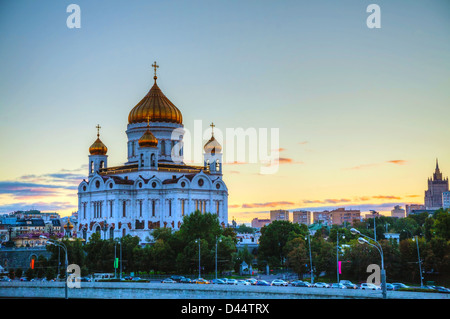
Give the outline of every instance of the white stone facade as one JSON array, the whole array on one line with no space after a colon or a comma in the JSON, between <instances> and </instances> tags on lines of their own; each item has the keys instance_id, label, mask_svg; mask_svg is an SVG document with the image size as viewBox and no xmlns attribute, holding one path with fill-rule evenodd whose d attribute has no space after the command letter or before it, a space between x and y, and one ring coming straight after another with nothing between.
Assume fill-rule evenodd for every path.
<instances>
[{"instance_id":1,"label":"white stone facade","mask_svg":"<svg viewBox=\"0 0 450 319\"><path fill-rule=\"evenodd\" d=\"M183 163L182 141L184 133L183 125L179 123L159 122L150 122L129 123L126 132L128 139L128 161L121 167L108 167L107 162L106 147L100 148L100 154L92 152L89 156L89 170L87 179L83 180L78 187L78 213L77 236L88 240L94 232L99 232L102 239L117 238L128 234L139 237L142 243L148 242L152 230L159 227L169 227L175 230L180 228L184 216L192 213L197 210L217 214L222 227L228 226L228 189L222 178L222 152L214 154L204 152L204 166L191 166ZM148 128L158 141L157 146L141 147L138 142ZM156 163L151 161L156 158Z\"/></svg>"}]
</instances>

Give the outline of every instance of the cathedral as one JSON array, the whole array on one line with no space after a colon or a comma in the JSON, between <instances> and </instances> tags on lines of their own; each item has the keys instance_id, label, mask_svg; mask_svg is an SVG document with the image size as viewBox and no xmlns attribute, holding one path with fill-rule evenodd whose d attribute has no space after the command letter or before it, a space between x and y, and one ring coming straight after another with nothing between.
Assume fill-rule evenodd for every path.
<instances>
[{"instance_id":1,"label":"cathedral","mask_svg":"<svg viewBox=\"0 0 450 319\"><path fill-rule=\"evenodd\" d=\"M102 239L118 238L129 234L140 238L141 243L146 243L153 228L169 227L175 230L179 229L183 221L183 217L197 210L203 213L216 213L223 228L228 224L228 189L222 178L222 147L214 137L213 130L210 140L204 145L203 166L186 165L183 161L183 120L182 113L163 93L157 84L156 62L152 65L155 69L154 84L145 96L129 113L126 133L128 138L127 147L129 160L121 166L108 167L107 148L100 139L100 126L97 126L97 138L89 149L88 177L81 182L78 188L78 237L88 240L94 232L100 233Z\"/></svg>"},{"instance_id":2,"label":"cathedral","mask_svg":"<svg viewBox=\"0 0 450 319\"><path fill-rule=\"evenodd\" d=\"M425 209L438 209L443 207L443 196L442 198L443 193L449 191L448 178L443 178L442 174L439 168L438 160L436 158L436 166L435 171L432 177L428 179L428 190L425 191Z\"/></svg>"}]
</instances>

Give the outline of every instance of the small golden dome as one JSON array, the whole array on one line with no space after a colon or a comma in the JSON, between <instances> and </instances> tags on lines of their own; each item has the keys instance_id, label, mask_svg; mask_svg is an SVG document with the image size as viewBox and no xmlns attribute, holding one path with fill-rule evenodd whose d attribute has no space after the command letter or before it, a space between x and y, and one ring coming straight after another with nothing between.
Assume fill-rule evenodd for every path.
<instances>
[{"instance_id":1,"label":"small golden dome","mask_svg":"<svg viewBox=\"0 0 450 319\"><path fill-rule=\"evenodd\" d=\"M99 136L96 141L90 146L89 151L91 155L106 155L107 152L107 148L99 138Z\"/></svg>"},{"instance_id":2,"label":"small golden dome","mask_svg":"<svg viewBox=\"0 0 450 319\"><path fill-rule=\"evenodd\" d=\"M106 155L107 151L107 148L99 138L99 135L100 125L98 125L96 126L97 130L97 140L90 146L89 151L91 155Z\"/></svg>"},{"instance_id":3,"label":"small golden dome","mask_svg":"<svg viewBox=\"0 0 450 319\"><path fill-rule=\"evenodd\" d=\"M140 147L157 147L158 143L158 141L152 133L148 127L146 131L139 140L138 142Z\"/></svg>"},{"instance_id":4,"label":"small golden dome","mask_svg":"<svg viewBox=\"0 0 450 319\"><path fill-rule=\"evenodd\" d=\"M204 149L205 153L208 153L215 154L216 152L219 153L222 151L222 147L218 141L212 136L210 140L204 145Z\"/></svg>"},{"instance_id":5,"label":"small golden dome","mask_svg":"<svg viewBox=\"0 0 450 319\"><path fill-rule=\"evenodd\" d=\"M156 83L156 75L155 78L155 83L145 97L130 111L128 119L129 124L145 122L149 116L154 122L168 122L182 124L182 115L180 111L162 92Z\"/></svg>"},{"instance_id":6,"label":"small golden dome","mask_svg":"<svg viewBox=\"0 0 450 319\"><path fill-rule=\"evenodd\" d=\"M74 226L70 223L70 221L68 221L68 223L65 225L64 226L65 229L70 228L68 229L73 229Z\"/></svg>"}]
</instances>

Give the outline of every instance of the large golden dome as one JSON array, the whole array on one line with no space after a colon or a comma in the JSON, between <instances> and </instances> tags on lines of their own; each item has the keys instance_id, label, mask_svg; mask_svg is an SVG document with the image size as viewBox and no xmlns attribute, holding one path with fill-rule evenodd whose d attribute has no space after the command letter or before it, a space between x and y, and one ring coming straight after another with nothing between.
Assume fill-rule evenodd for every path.
<instances>
[{"instance_id":1,"label":"large golden dome","mask_svg":"<svg viewBox=\"0 0 450 319\"><path fill-rule=\"evenodd\" d=\"M145 97L130 111L128 119L129 124L135 123L146 122L148 117L152 119L155 122L168 122L182 124L182 115L180 111L161 91L156 82L157 77L155 76L155 83Z\"/></svg>"}]
</instances>

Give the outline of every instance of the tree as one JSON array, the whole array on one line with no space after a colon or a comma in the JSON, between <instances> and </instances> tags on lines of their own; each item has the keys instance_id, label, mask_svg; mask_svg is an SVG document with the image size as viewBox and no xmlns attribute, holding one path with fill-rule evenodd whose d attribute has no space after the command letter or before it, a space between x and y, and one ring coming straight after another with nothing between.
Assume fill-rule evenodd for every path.
<instances>
[{"instance_id":1,"label":"tree","mask_svg":"<svg viewBox=\"0 0 450 319\"><path fill-rule=\"evenodd\" d=\"M285 250L287 242L297 237L305 237L308 231L307 226L303 224L301 225L287 221L274 221L269 224L262 227L261 232L260 242L258 250L258 261L260 262L260 266L264 266L261 263L264 259L271 267L279 267L285 264L285 261L289 252Z\"/></svg>"},{"instance_id":2,"label":"tree","mask_svg":"<svg viewBox=\"0 0 450 319\"><path fill-rule=\"evenodd\" d=\"M302 237L297 237L289 241L286 245L286 251L288 251L287 256L287 266L299 275L304 273L310 271L310 266L306 267L310 262L309 255L309 251L306 246L307 246L306 241Z\"/></svg>"},{"instance_id":3,"label":"tree","mask_svg":"<svg viewBox=\"0 0 450 319\"><path fill-rule=\"evenodd\" d=\"M244 224L242 224L240 225L236 228L236 231L239 233L244 233L253 234L255 233L255 229L251 227Z\"/></svg>"},{"instance_id":4,"label":"tree","mask_svg":"<svg viewBox=\"0 0 450 319\"><path fill-rule=\"evenodd\" d=\"M253 261L254 257L249 251L247 245L245 245L244 248L238 250L234 255L233 262L234 260L234 269L237 274L240 270L240 267L243 262L248 263L246 264L251 265Z\"/></svg>"},{"instance_id":5,"label":"tree","mask_svg":"<svg viewBox=\"0 0 450 319\"><path fill-rule=\"evenodd\" d=\"M436 211L434 215L435 222L434 225L435 234L436 236L444 239L445 240L450 240L450 213L446 210L441 209L437 211Z\"/></svg>"}]
</instances>

